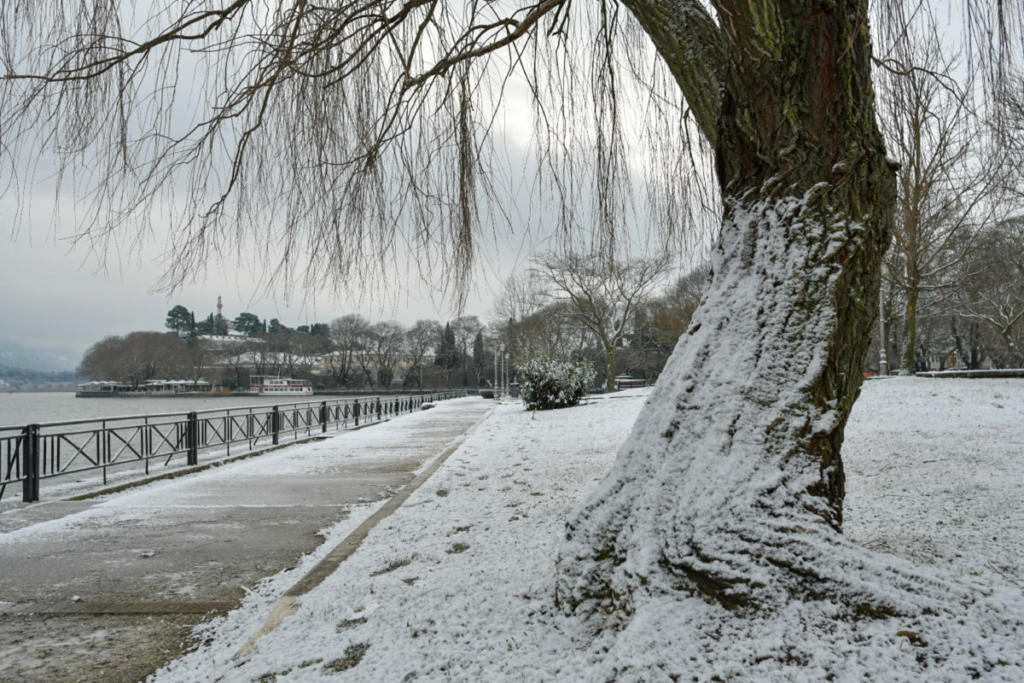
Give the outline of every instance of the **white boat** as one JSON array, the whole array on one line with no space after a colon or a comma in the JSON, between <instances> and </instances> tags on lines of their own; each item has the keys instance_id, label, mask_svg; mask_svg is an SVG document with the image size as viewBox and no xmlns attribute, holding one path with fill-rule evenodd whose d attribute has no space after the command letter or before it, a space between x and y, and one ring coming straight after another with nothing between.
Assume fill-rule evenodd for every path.
<instances>
[{"instance_id":1,"label":"white boat","mask_svg":"<svg viewBox=\"0 0 1024 683\"><path fill-rule=\"evenodd\" d=\"M313 394L313 385L311 381L301 379L283 378L276 376L268 376L254 375L251 379L250 387L247 393L253 394L275 396L307 396Z\"/></svg>"}]
</instances>

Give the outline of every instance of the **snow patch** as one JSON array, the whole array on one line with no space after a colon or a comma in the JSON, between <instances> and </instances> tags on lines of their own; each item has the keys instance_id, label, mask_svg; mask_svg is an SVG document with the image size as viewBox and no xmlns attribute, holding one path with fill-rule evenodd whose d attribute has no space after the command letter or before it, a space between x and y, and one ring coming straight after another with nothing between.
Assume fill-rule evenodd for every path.
<instances>
[{"instance_id":1,"label":"snow patch","mask_svg":"<svg viewBox=\"0 0 1024 683\"><path fill-rule=\"evenodd\" d=\"M627 627L595 636L554 607L554 564L566 520L589 486L608 469L648 395L644 389L593 399L588 406L531 415L518 404L503 403L406 503L371 533L359 550L320 586L301 598L299 611L257 642L251 656L235 659L235 653L262 624L275 591L283 591L303 570L271 579L239 609L202 627L210 641L154 676L153 681L280 681L334 680L339 674L326 665L365 645L361 660L342 674L345 680L510 680L621 681L682 680L817 680L956 681L977 675L986 680L1023 680L1024 509L1018 491L1024 472L1024 384L1008 380L905 380L866 383L846 431L847 529L851 540L889 552L889 567L902 566L907 558L923 565L921 579L936 587L936 605L949 604L945 586L963 579L985 597L964 606L956 622L930 615L838 621L845 608L827 599L791 602L777 613L741 618L698 598L641 601ZM867 592L886 585L884 555L882 561ZM996 392L1003 410L986 407Z\"/></svg>"}]
</instances>

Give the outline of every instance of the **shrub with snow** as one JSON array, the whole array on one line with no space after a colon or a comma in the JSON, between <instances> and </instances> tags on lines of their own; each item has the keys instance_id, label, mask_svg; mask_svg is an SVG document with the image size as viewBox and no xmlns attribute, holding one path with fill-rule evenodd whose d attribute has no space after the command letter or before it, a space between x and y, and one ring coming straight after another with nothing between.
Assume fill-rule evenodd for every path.
<instances>
[{"instance_id":1,"label":"shrub with snow","mask_svg":"<svg viewBox=\"0 0 1024 683\"><path fill-rule=\"evenodd\" d=\"M539 358L528 362L520 371L522 379L522 398L528 410L542 410L568 407L578 404L595 375L594 371L588 362L573 363L575 362Z\"/></svg>"}]
</instances>

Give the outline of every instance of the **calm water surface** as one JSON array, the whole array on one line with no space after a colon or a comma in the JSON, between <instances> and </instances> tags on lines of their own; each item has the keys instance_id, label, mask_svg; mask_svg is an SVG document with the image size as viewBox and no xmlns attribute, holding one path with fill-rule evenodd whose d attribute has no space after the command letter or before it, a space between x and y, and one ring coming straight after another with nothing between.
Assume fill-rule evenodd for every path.
<instances>
[{"instance_id":1,"label":"calm water surface","mask_svg":"<svg viewBox=\"0 0 1024 683\"><path fill-rule=\"evenodd\" d=\"M125 397L109 398L75 398L74 392L14 392L0 394L0 426L14 426L70 420L162 413L179 413L246 406L263 406L313 400L317 402L336 397L274 397L242 396L207 398L190 397L172 398Z\"/></svg>"}]
</instances>

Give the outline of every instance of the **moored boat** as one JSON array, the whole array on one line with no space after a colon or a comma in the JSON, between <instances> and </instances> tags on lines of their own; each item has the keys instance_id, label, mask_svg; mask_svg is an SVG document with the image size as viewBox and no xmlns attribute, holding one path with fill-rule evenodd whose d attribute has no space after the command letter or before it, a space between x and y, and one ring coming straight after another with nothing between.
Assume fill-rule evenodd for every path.
<instances>
[{"instance_id":1,"label":"moored boat","mask_svg":"<svg viewBox=\"0 0 1024 683\"><path fill-rule=\"evenodd\" d=\"M245 393L257 395L282 396L301 396L313 394L313 385L311 381L302 379L284 378L277 376L254 375L251 379L250 387Z\"/></svg>"}]
</instances>

